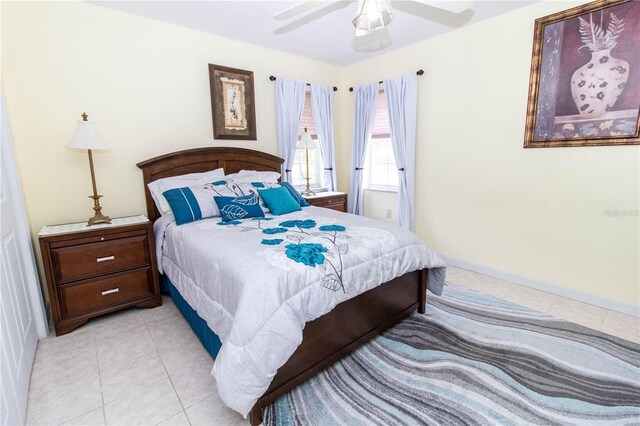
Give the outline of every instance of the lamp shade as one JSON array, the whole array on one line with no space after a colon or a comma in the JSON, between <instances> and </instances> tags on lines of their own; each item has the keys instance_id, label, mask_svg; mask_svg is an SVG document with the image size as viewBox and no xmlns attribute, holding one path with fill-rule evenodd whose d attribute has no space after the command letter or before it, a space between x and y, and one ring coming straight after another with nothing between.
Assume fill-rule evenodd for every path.
<instances>
[{"instance_id":1,"label":"lamp shade","mask_svg":"<svg viewBox=\"0 0 640 426\"><path fill-rule=\"evenodd\" d=\"M75 133L70 141L66 146L70 148L98 150L105 150L109 148L106 145L101 139L93 122L85 121L77 121L77 127Z\"/></svg>"},{"instance_id":2,"label":"lamp shade","mask_svg":"<svg viewBox=\"0 0 640 426\"><path fill-rule=\"evenodd\" d=\"M314 149L315 145L311 136L307 131L305 127L305 131L302 133L300 141L298 143L297 148L300 149Z\"/></svg>"},{"instance_id":3,"label":"lamp shade","mask_svg":"<svg viewBox=\"0 0 640 426\"><path fill-rule=\"evenodd\" d=\"M370 32L384 27L393 21L393 17L387 0L359 0L358 7L358 13L352 22L356 29L356 35L359 36L368 34Z\"/></svg>"}]
</instances>

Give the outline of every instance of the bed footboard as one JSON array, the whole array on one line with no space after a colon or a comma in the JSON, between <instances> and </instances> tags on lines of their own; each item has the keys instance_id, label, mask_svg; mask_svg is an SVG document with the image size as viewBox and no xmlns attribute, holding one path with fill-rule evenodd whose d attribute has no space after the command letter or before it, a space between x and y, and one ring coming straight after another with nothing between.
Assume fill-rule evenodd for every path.
<instances>
[{"instance_id":1,"label":"bed footboard","mask_svg":"<svg viewBox=\"0 0 640 426\"><path fill-rule=\"evenodd\" d=\"M306 324L301 344L283 367L279 369L268 390L258 401L250 413L250 425L257 426L262 422L262 408L270 404L280 397L370 340L417 309L419 313L424 313L426 302L427 269L408 273L338 305L329 313Z\"/></svg>"}]
</instances>

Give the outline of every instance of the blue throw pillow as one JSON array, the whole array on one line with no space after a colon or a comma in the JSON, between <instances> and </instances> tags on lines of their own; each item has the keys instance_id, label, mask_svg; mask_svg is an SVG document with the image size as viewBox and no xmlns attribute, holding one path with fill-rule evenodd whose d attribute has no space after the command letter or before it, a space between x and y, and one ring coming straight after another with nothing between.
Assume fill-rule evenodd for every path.
<instances>
[{"instance_id":1,"label":"blue throw pillow","mask_svg":"<svg viewBox=\"0 0 640 426\"><path fill-rule=\"evenodd\" d=\"M305 207L310 206L310 205L290 183L286 182L281 182L280 185L288 190L291 195L298 203L301 207Z\"/></svg>"},{"instance_id":2,"label":"blue throw pillow","mask_svg":"<svg viewBox=\"0 0 640 426\"><path fill-rule=\"evenodd\" d=\"M259 204L259 199L257 194L253 193L245 196L233 197L214 196L214 199L220 211L221 217L223 222L254 217L264 217L264 213Z\"/></svg>"},{"instance_id":3,"label":"blue throw pillow","mask_svg":"<svg viewBox=\"0 0 640 426\"><path fill-rule=\"evenodd\" d=\"M299 203L292 196L287 188L280 186L282 187L261 190L260 188L258 191L260 195L273 215L280 215L301 210Z\"/></svg>"},{"instance_id":4,"label":"blue throw pillow","mask_svg":"<svg viewBox=\"0 0 640 426\"><path fill-rule=\"evenodd\" d=\"M211 200L211 192L206 184L204 186L176 188L165 191L162 194L166 199L176 220L177 225L179 225L217 215L217 210L214 203Z\"/></svg>"}]
</instances>

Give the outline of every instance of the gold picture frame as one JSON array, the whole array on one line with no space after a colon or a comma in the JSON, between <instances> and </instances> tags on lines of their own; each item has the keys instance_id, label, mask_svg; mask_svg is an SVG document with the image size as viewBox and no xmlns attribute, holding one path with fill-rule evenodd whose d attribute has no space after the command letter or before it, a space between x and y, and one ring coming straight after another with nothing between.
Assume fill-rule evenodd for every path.
<instances>
[{"instance_id":1,"label":"gold picture frame","mask_svg":"<svg viewBox=\"0 0 640 426\"><path fill-rule=\"evenodd\" d=\"M212 110L212 119L214 139L243 140L257 140L255 112L254 80L252 71L237 69L213 64L209 64L209 73Z\"/></svg>"},{"instance_id":2,"label":"gold picture frame","mask_svg":"<svg viewBox=\"0 0 640 426\"><path fill-rule=\"evenodd\" d=\"M640 37L640 2L631 0L600 0L537 19L535 26L524 144L524 148L618 145L640 145Z\"/></svg>"}]
</instances>

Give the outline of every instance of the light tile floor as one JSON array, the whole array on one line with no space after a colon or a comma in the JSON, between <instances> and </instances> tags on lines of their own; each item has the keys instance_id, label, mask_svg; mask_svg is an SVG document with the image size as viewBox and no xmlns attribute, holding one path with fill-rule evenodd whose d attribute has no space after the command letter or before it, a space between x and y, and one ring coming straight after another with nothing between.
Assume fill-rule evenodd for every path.
<instances>
[{"instance_id":1,"label":"light tile floor","mask_svg":"<svg viewBox=\"0 0 640 426\"><path fill-rule=\"evenodd\" d=\"M178 311L169 297L163 297L163 306L151 310L131 309L96 319L71 333L60 337L49 337L39 342L31 378L27 418L27 424L64 425L131 425L135 424L156 425L226 425L249 424L241 416L226 407L218 397L213 378L210 374L213 362ZM472 289L611 334L640 343L640 322L637 318L503 281L455 267L448 267L447 282Z\"/></svg>"},{"instance_id":2,"label":"light tile floor","mask_svg":"<svg viewBox=\"0 0 640 426\"><path fill-rule=\"evenodd\" d=\"M157 425L224 425L249 424L241 416L226 407L218 397L211 372L213 361L180 314L170 298L163 296L163 306L153 309L130 309L92 320L84 326L67 335L43 339L39 342L32 372L28 403L27 424L40 425Z\"/></svg>"}]
</instances>

